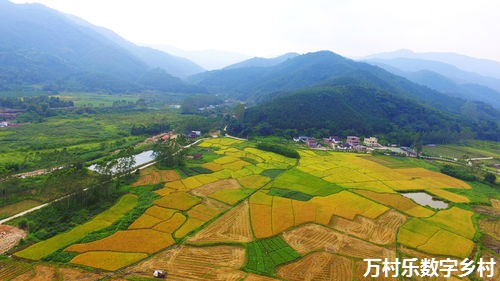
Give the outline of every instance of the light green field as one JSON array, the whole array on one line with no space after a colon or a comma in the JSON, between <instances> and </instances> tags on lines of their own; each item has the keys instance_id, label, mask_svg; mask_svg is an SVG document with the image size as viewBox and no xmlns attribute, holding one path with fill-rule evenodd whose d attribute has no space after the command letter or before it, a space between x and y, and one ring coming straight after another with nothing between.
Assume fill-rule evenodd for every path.
<instances>
[{"instance_id":1,"label":"light green field","mask_svg":"<svg viewBox=\"0 0 500 281\"><path fill-rule=\"evenodd\" d=\"M119 200L114 206L100 214L90 221L74 228L71 230L35 244L15 254L18 257L33 260L39 260L45 257L59 249L62 248L83 238L90 233L104 228L110 225L121 217L135 206L137 202L137 196L131 194L127 194L122 197Z\"/></svg>"}]
</instances>

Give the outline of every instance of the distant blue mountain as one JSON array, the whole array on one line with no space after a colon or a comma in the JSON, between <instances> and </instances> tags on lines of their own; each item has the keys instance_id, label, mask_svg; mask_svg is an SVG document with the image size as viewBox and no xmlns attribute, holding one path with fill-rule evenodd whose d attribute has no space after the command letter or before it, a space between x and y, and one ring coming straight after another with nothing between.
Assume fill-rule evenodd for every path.
<instances>
[{"instance_id":1,"label":"distant blue mountain","mask_svg":"<svg viewBox=\"0 0 500 281\"><path fill-rule=\"evenodd\" d=\"M289 53L273 58L267 58L255 57L226 67L223 69L235 69L239 68L256 67L270 67L279 64L297 56L299 56L299 54L295 53Z\"/></svg>"}]
</instances>

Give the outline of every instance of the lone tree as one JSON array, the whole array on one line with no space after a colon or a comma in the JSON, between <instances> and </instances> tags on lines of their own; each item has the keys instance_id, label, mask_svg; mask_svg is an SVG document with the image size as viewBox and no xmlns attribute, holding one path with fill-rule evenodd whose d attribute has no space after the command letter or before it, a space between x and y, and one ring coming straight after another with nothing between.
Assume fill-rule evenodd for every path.
<instances>
[{"instance_id":1,"label":"lone tree","mask_svg":"<svg viewBox=\"0 0 500 281\"><path fill-rule=\"evenodd\" d=\"M117 174L129 175L136 163L134 156L134 150L133 146L130 146L125 149L123 149L119 152L116 166L116 170Z\"/></svg>"},{"instance_id":2,"label":"lone tree","mask_svg":"<svg viewBox=\"0 0 500 281\"><path fill-rule=\"evenodd\" d=\"M164 141L161 140L157 141L153 149L153 154L156 160L160 165L170 167L174 167L182 165L185 153L182 145L175 139L168 139Z\"/></svg>"}]
</instances>

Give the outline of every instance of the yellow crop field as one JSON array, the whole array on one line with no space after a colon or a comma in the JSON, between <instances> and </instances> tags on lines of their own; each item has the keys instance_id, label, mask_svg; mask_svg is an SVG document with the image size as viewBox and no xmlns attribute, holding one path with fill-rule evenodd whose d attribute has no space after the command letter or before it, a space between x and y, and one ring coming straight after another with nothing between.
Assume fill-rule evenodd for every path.
<instances>
[{"instance_id":1,"label":"yellow crop field","mask_svg":"<svg viewBox=\"0 0 500 281\"><path fill-rule=\"evenodd\" d=\"M129 226L129 229L136 229L151 228L162 221L162 220L155 217L147 214L143 214Z\"/></svg>"},{"instance_id":2,"label":"yellow crop field","mask_svg":"<svg viewBox=\"0 0 500 281\"><path fill-rule=\"evenodd\" d=\"M61 248L71 244L83 238L90 233L104 228L111 225L114 222L120 218L134 207L137 203L137 196L131 194L123 195L118 202L109 209L98 215L90 221L74 228L67 232L55 236L35 244L16 253L14 255L26 259L39 260Z\"/></svg>"},{"instance_id":3,"label":"yellow crop field","mask_svg":"<svg viewBox=\"0 0 500 281\"><path fill-rule=\"evenodd\" d=\"M308 202L299 201L295 200L292 200L293 209L294 213L294 225L299 225L308 222L315 222L316 220L316 212L317 206Z\"/></svg>"},{"instance_id":4,"label":"yellow crop field","mask_svg":"<svg viewBox=\"0 0 500 281\"><path fill-rule=\"evenodd\" d=\"M466 197L458 194L442 189L426 189L427 192L442 198L449 201L457 203L468 203L471 201Z\"/></svg>"},{"instance_id":5,"label":"yellow crop field","mask_svg":"<svg viewBox=\"0 0 500 281\"><path fill-rule=\"evenodd\" d=\"M333 214L352 220L357 215L362 215L366 217L374 219L389 209L384 206L347 191L341 191L341 192L324 197L316 197L310 200L313 204L317 205L317 222L328 226L330 219Z\"/></svg>"},{"instance_id":6,"label":"yellow crop field","mask_svg":"<svg viewBox=\"0 0 500 281\"><path fill-rule=\"evenodd\" d=\"M250 204L250 211L252 228L256 238L264 238L273 236L272 221L272 207L269 205Z\"/></svg>"},{"instance_id":7,"label":"yellow crop field","mask_svg":"<svg viewBox=\"0 0 500 281\"><path fill-rule=\"evenodd\" d=\"M255 193L250 197L250 203L253 204L260 204L267 205L271 206L272 204L273 196L270 196L266 194L267 193L263 191L259 191Z\"/></svg>"},{"instance_id":8,"label":"yellow crop field","mask_svg":"<svg viewBox=\"0 0 500 281\"><path fill-rule=\"evenodd\" d=\"M227 170L223 169L225 170L218 171L211 174L213 176L220 180L222 179L226 179L231 178L232 174L232 171Z\"/></svg>"},{"instance_id":9,"label":"yellow crop field","mask_svg":"<svg viewBox=\"0 0 500 281\"><path fill-rule=\"evenodd\" d=\"M373 192L365 190L358 190L354 192L370 199L392 207L409 215L417 217L428 217L434 214L433 211L415 203L414 201L399 194L390 194Z\"/></svg>"},{"instance_id":10,"label":"yellow crop field","mask_svg":"<svg viewBox=\"0 0 500 281\"><path fill-rule=\"evenodd\" d=\"M207 184L192 190L191 193L197 196L204 197L206 197L211 194L219 190L228 189L237 189L241 188L241 187L238 182L234 179L225 179L223 180L219 180L215 182Z\"/></svg>"},{"instance_id":11,"label":"yellow crop field","mask_svg":"<svg viewBox=\"0 0 500 281\"><path fill-rule=\"evenodd\" d=\"M215 177L211 175L205 174L200 174L192 177L190 178L192 178L199 182L203 184L208 184L219 180Z\"/></svg>"},{"instance_id":12,"label":"yellow crop field","mask_svg":"<svg viewBox=\"0 0 500 281\"><path fill-rule=\"evenodd\" d=\"M190 218L195 218L204 222L208 221L222 212L223 211L219 209L202 203L197 205L190 209L187 213Z\"/></svg>"},{"instance_id":13,"label":"yellow crop field","mask_svg":"<svg viewBox=\"0 0 500 281\"><path fill-rule=\"evenodd\" d=\"M97 252L89 252L81 254L72 259L70 263L102 269L110 271L114 271L138 261L143 259L147 257L147 254L139 253L123 253L104 251Z\"/></svg>"},{"instance_id":14,"label":"yellow crop field","mask_svg":"<svg viewBox=\"0 0 500 281\"><path fill-rule=\"evenodd\" d=\"M202 165L202 167L210 170L216 172L214 171L219 171L223 169L224 169L222 165L220 164L219 164L212 162L208 162L210 163L206 163Z\"/></svg>"},{"instance_id":15,"label":"yellow crop field","mask_svg":"<svg viewBox=\"0 0 500 281\"><path fill-rule=\"evenodd\" d=\"M184 190L187 188L181 180L176 180L178 181L167 182L165 185L166 188L169 188L177 190Z\"/></svg>"},{"instance_id":16,"label":"yellow crop field","mask_svg":"<svg viewBox=\"0 0 500 281\"><path fill-rule=\"evenodd\" d=\"M168 195L169 194L177 191L178 190L168 187L164 187L164 188L157 190L153 191L157 194L163 197L164 196Z\"/></svg>"},{"instance_id":17,"label":"yellow crop field","mask_svg":"<svg viewBox=\"0 0 500 281\"><path fill-rule=\"evenodd\" d=\"M240 160L236 157L228 156L224 156L219 158L218 158L213 161L215 163L222 165L228 164Z\"/></svg>"},{"instance_id":18,"label":"yellow crop field","mask_svg":"<svg viewBox=\"0 0 500 281\"><path fill-rule=\"evenodd\" d=\"M167 195L153 202L157 205L161 207L180 210L187 210L199 203L201 199L195 196L189 194L185 192L175 192Z\"/></svg>"},{"instance_id":19,"label":"yellow crop field","mask_svg":"<svg viewBox=\"0 0 500 281\"><path fill-rule=\"evenodd\" d=\"M366 182L345 183L342 184L343 187L352 189L361 190L365 190L382 193L397 193L393 189L384 184L383 182L379 181L368 181Z\"/></svg>"},{"instance_id":20,"label":"yellow crop field","mask_svg":"<svg viewBox=\"0 0 500 281\"><path fill-rule=\"evenodd\" d=\"M83 244L75 244L67 248L66 251L73 252L80 252L78 253L93 251L109 251L124 252L145 253L152 254L175 243L171 236L158 231L147 229L141 229L139 230L133 230L119 231L108 237L96 241Z\"/></svg>"},{"instance_id":21,"label":"yellow crop field","mask_svg":"<svg viewBox=\"0 0 500 281\"><path fill-rule=\"evenodd\" d=\"M168 219L172 217L176 211L176 210L164 208L157 206L152 206L146 210L145 214L155 217L163 221Z\"/></svg>"},{"instance_id":22,"label":"yellow crop field","mask_svg":"<svg viewBox=\"0 0 500 281\"><path fill-rule=\"evenodd\" d=\"M475 234L475 229L472 220L473 212L469 211L456 207L452 207L451 209L438 211L434 216L424 219L428 222L431 222L437 224L442 228L449 231L462 236L466 238L472 239Z\"/></svg>"},{"instance_id":23,"label":"yellow crop field","mask_svg":"<svg viewBox=\"0 0 500 281\"><path fill-rule=\"evenodd\" d=\"M445 230L439 230L436 234L431 237L426 243L418 247L419 250L424 251L428 253L446 256L450 256L462 258L468 257L472 252L474 248L474 243L470 240Z\"/></svg>"},{"instance_id":24,"label":"yellow crop field","mask_svg":"<svg viewBox=\"0 0 500 281\"><path fill-rule=\"evenodd\" d=\"M413 218L415 219L409 219L400 229L397 237L399 242L409 247L416 248L426 243L429 239L431 237L437 233L440 229L439 227L426 222L421 219Z\"/></svg>"},{"instance_id":25,"label":"yellow crop field","mask_svg":"<svg viewBox=\"0 0 500 281\"><path fill-rule=\"evenodd\" d=\"M237 179L242 186L248 188L258 188L262 187L270 181L270 179L266 177L258 175L255 175L251 176L247 176L240 178Z\"/></svg>"},{"instance_id":26,"label":"yellow crop field","mask_svg":"<svg viewBox=\"0 0 500 281\"><path fill-rule=\"evenodd\" d=\"M231 170L231 177L236 179L239 178L243 177L248 176L254 175L254 173L251 169L247 169L247 167L255 167L253 166L247 166L243 168L238 170Z\"/></svg>"},{"instance_id":27,"label":"yellow crop field","mask_svg":"<svg viewBox=\"0 0 500 281\"><path fill-rule=\"evenodd\" d=\"M209 197L220 201L228 204L233 205L247 197L254 191L253 189L241 188L239 189L227 189L219 190L209 195Z\"/></svg>"},{"instance_id":28,"label":"yellow crop field","mask_svg":"<svg viewBox=\"0 0 500 281\"><path fill-rule=\"evenodd\" d=\"M192 231L201 226L206 222L195 218L188 218L187 221L174 233L175 238L181 238L183 237Z\"/></svg>"},{"instance_id":29,"label":"yellow crop field","mask_svg":"<svg viewBox=\"0 0 500 281\"><path fill-rule=\"evenodd\" d=\"M183 225L186 220L186 218L183 214L179 213L175 213L171 218L167 220L156 225L153 229L159 231L170 234L174 233L177 229Z\"/></svg>"},{"instance_id":30,"label":"yellow crop field","mask_svg":"<svg viewBox=\"0 0 500 281\"><path fill-rule=\"evenodd\" d=\"M227 169L233 171L237 171L241 169L246 166L250 165L251 164L247 162L242 160L238 160L230 163L224 164L223 165L224 169Z\"/></svg>"},{"instance_id":31,"label":"yellow crop field","mask_svg":"<svg viewBox=\"0 0 500 281\"><path fill-rule=\"evenodd\" d=\"M189 190L196 188L204 184L198 180L194 177L188 177L190 178L183 179L181 180L184 186Z\"/></svg>"},{"instance_id":32,"label":"yellow crop field","mask_svg":"<svg viewBox=\"0 0 500 281\"><path fill-rule=\"evenodd\" d=\"M290 199L279 197L273 197L272 212L272 225L273 233L278 234L291 227L294 226L294 214L292 204L292 200Z\"/></svg>"}]
</instances>

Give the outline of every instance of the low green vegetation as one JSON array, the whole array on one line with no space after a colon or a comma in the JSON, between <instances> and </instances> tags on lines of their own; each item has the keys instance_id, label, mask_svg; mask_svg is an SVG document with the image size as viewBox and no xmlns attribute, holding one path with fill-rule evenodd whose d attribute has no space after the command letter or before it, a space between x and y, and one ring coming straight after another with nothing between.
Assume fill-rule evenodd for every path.
<instances>
[{"instance_id":1,"label":"low green vegetation","mask_svg":"<svg viewBox=\"0 0 500 281\"><path fill-rule=\"evenodd\" d=\"M473 181L477 180L477 178L475 174L469 169L461 166L453 165L445 165L445 166L441 168L441 172L450 176L467 181Z\"/></svg>"},{"instance_id":2,"label":"low green vegetation","mask_svg":"<svg viewBox=\"0 0 500 281\"><path fill-rule=\"evenodd\" d=\"M280 265L295 260L301 256L294 250L279 236L269 238L259 240L249 243L247 246L247 263L244 268L244 270L260 274L271 275L275 274L275 268Z\"/></svg>"},{"instance_id":3,"label":"low green vegetation","mask_svg":"<svg viewBox=\"0 0 500 281\"><path fill-rule=\"evenodd\" d=\"M295 191L313 196L327 196L338 192L344 189L336 184L331 183L307 173L301 171L295 168L293 168L276 177L272 184L272 188L273 187Z\"/></svg>"},{"instance_id":4,"label":"low green vegetation","mask_svg":"<svg viewBox=\"0 0 500 281\"><path fill-rule=\"evenodd\" d=\"M500 194L498 186L495 187L494 185L487 184L477 181L467 183L471 185L472 189L449 189L450 192L456 193L462 195L470 199L471 204L483 204L487 205L491 204L490 199L492 198L500 200Z\"/></svg>"},{"instance_id":5,"label":"low green vegetation","mask_svg":"<svg viewBox=\"0 0 500 281\"><path fill-rule=\"evenodd\" d=\"M270 192L267 194L273 196L278 196L288 198L295 200L304 201L308 201L313 198L313 196L297 191L290 190L286 189L276 188L271 188Z\"/></svg>"}]
</instances>

